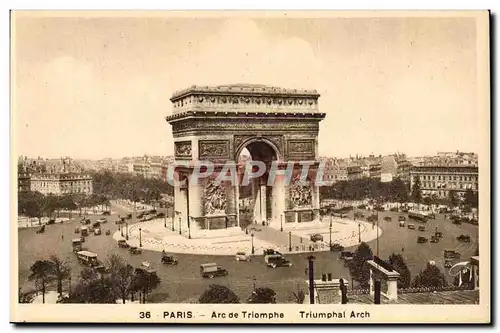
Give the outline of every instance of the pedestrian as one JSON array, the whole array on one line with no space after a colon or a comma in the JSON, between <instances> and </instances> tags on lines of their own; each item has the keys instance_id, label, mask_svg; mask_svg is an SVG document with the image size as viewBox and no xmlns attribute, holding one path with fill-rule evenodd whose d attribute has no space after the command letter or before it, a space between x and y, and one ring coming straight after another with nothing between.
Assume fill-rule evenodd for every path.
<instances>
[{"instance_id":1,"label":"pedestrian","mask_svg":"<svg viewBox=\"0 0 500 333\"><path fill-rule=\"evenodd\" d=\"M62 233L61 237L62 241L64 239L64 235Z\"/></svg>"},{"instance_id":2,"label":"pedestrian","mask_svg":"<svg viewBox=\"0 0 500 333\"><path fill-rule=\"evenodd\" d=\"M402 247L402 252L404 252L405 248L405 246Z\"/></svg>"},{"instance_id":3,"label":"pedestrian","mask_svg":"<svg viewBox=\"0 0 500 333\"><path fill-rule=\"evenodd\" d=\"M342 304L346 304L348 303L347 292L347 287L344 283L344 281L341 277L339 281L340 283L340 288L339 286L341 293L341 302Z\"/></svg>"}]
</instances>

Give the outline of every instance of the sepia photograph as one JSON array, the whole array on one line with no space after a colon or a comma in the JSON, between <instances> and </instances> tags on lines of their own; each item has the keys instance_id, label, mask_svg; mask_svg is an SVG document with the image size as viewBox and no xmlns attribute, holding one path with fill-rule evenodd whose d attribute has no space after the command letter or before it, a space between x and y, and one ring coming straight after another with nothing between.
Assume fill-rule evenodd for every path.
<instances>
[{"instance_id":1,"label":"sepia photograph","mask_svg":"<svg viewBox=\"0 0 500 333\"><path fill-rule=\"evenodd\" d=\"M490 13L486 11L146 11L15 11L11 11L11 303L11 322L268 323L490 323Z\"/></svg>"}]
</instances>

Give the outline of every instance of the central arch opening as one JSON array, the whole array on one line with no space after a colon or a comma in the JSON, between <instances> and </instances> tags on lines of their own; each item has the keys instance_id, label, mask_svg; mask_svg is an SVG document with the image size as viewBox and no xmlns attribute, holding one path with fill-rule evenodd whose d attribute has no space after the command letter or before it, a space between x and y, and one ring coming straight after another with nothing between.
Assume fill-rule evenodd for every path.
<instances>
[{"instance_id":1,"label":"central arch opening","mask_svg":"<svg viewBox=\"0 0 500 333\"><path fill-rule=\"evenodd\" d=\"M258 178L254 178L250 180L249 184L243 184L240 182L237 201L240 227L245 228L252 223L268 225L273 216L272 200L273 196L273 187L267 185L271 163L278 160L278 154L276 148L266 141L258 139L250 140L242 146L241 150L237 157L239 179L242 179L248 164L254 161L260 161L265 163L266 167L266 171Z\"/></svg>"}]
</instances>

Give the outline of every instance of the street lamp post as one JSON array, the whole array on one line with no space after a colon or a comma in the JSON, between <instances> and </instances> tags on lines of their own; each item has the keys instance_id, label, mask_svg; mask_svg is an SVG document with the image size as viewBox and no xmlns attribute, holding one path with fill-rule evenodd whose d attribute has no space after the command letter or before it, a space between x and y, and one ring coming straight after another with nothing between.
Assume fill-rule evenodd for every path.
<instances>
[{"instance_id":1,"label":"street lamp post","mask_svg":"<svg viewBox=\"0 0 500 333\"><path fill-rule=\"evenodd\" d=\"M128 229L128 222L126 222L126 237L125 235L126 240L129 240Z\"/></svg>"},{"instance_id":2,"label":"street lamp post","mask_svg":"<svg viewBox=\"0 0 500 333\"><path fill-rule=\"evenodd\" d=\"M252 246L251 251L252 255L255 254L254 241L254 235L252 232L251 237L251 244Z\"/></svg>"},{"instance_id":3,"label":"street lamp post","mask_svg":"<svg viewBox=\"0 0 500 333\"><path fill-rule=\"evenodd\" d=\"M164 218L164 228L167 228L166 221L167 223L167 218L165 213Z\"/></svg>"},{"instance_id":4,"label":"street lamp post","mask_svg":"<svg viewBox=\"0 0 500 333\"><path fill-rule=\"evenodd\" d=\"M179 216L179 235L183 234L182 233L181 229L181 225L182 221L181 216Z\"/></svg>"},{"instance_id":5,"label":"street lamp post","mask_svg":"<svg viewBox=\"0 0 500 333\"><path fill-rule=\"evenodd\" d=\"M281 223L281 229L279 230L283 231L283 216L282 213L280 217Z\"/></svg>"},{"instance_id":6,"label":"street lamp post","mask_svg":"<svg viewBox=\"0 0 500 333\"><path fill-rule=\"evenodd\" d=\"M191 217L188 217L188 239L191 239L190 228L190 223Z\"/></svg>"},{"instance_id":7,"label":"street lamp post","mask_svg":"<svg viewBox=\"0 0 500 333\"><path fill-rule=\"evenodd\" d=\"M289 251L291 252L292 251L291 236L292 234L290 230L289 233Z\"/></svg>"},{"instance_id":8,"label":"street lamp post","mask_svg":"<svg viewBox=\"0 0 500 333\"><path fill-rule=\"evenodd\" d=\"M379 213L377 210L377 257L379 257Z\"/></svg>"},{"instance_id":9,"label":"street lamp post","mask_svg":"<svg viewBox=\"0 0 500 333\"><path fill-rule=\"evenodd\" d=\"M121 235L122 238L123 236L123 227L122 229L120 224L119 227L118 225L119 231Z\"/></svg>"},{"instance_id":10,"label":"street lamp post","mask_svg":"<svg viewBox=\"0 0 500 333\"><path fill-rule=\"evenodd\" d=\"M332 228L330 225L329 230L329 246L331 249L332 245Z\"/></svg>"},{"instance_id":11,"label":"street lamp post","mask_svg":"<svg viewBox=\"0 0 500 333\"><path fill-rule=\"evenodd\" d=\"M142 247L142 237L141 233L142 229L140 227L139 230L139 247Z\"/></svg>"},{"instance_id":12,"label":"street lamp post","mask_svg":"<svg viewBox=\"0 0 500 333\"><path fill-rule=\"evenodd\" d=\"M361 243L361 225L358 221L358 242Z\"/></svg>"},{"instance_id":13,"label":"street lamp post","mask_svg":"<svg viewBox=\"0 0 500 333\"><path fill-rule=\"evenodd\" d=\"M71 276L70 274L68 278L69 282L69 289L68 293L70 297L71 296L72 290L71 280Z\"/></svg>"}]
</instances>

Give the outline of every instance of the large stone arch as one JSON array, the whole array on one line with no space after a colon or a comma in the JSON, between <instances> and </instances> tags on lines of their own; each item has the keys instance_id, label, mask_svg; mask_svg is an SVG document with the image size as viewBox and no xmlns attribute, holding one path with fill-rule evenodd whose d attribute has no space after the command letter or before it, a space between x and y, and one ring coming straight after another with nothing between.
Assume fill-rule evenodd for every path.
<instances>
[{"instance_id":1,"label":"large stone arch","mask_svg":"<svg viewBox=\"0 0 500 333\"><path fill-rule=\"evenodd\" d=\"M175 161L191 162L183 168L182 173L191 174L196 161L205 160L215 164L215 171L220 172L227 163L237 164L241 151L246 147L251 147L253 154L264 153L262 158L269 162L269 155L279 164L306 162L313 162L313 168L317 166L317 148L319 123L327 114L319 112L318 105L319 94L313 90L288 89L258 85L239 84L213 87L201 86L193 86L172 95L173 113L165 119L172 125L174 143ZM239 186L225 186L227 205L214 204L210 205L206 204L206 200L214 200L211 195L222 191L205 191L205 184L190 184L186 188L176 187L174 194L176 207L181 222L185 223L184 228L189 227L208 229L240 225L239 214ZM295 207L287 208L285 203L289 196L289 191L283 181L278 180L276 184L270 185L261 182L257 185L262 207L268 207L268 202L272 201L272 214L261 213L257 220L270 220L271 225L279 225L284 215L295 216L301 212ZM309 210L315 214L319 212L319 190L314 187L314 202ZM215 211L220 215L213 214L213 207L225 207ZM265 147L271 149L266 153L259 150ZM293 220L290 216L286 221Z\"/></svg>"}]
</instances>

